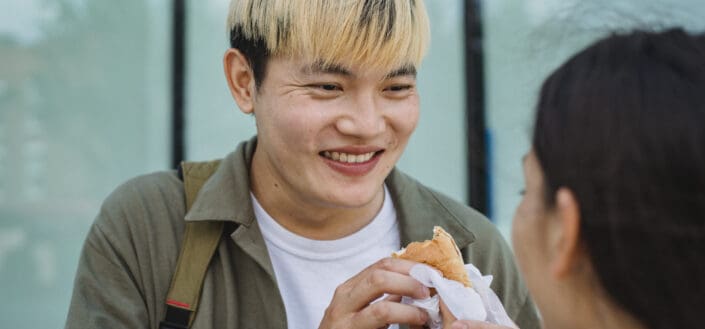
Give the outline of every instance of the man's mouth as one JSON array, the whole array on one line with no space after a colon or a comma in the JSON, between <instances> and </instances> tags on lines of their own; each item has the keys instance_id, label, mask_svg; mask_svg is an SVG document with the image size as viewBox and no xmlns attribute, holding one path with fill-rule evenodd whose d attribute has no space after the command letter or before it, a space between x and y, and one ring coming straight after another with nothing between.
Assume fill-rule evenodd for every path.
<instances>
[{"instance_id":1,"label":"man's mouth","mask_svg":"<svg viewBox=\"0 0 705 329\"><path fill-rule=\"evenodd\" d=\"M331 160L342 163L352 164L359 163L364 163L369 161L377 154L383 151L374 152L370 152L358 154L339 152L325 151L320 153L324 157Z\"/></svg>"}]
</instances>

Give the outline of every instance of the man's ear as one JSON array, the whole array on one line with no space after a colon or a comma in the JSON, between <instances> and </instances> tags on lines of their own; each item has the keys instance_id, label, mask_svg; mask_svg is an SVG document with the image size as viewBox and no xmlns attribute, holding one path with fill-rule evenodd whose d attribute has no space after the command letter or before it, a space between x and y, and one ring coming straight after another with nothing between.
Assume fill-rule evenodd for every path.
<instances>
[{"instance_id":1,"label":"man's ear","mask_svg":"<svg viewBox=\"0 0 705 329\"><path fill-rule=\"evenodd\" d=\"M552 223L553 227L551 241L552 255L550 272L554 277L559 278L564 277L572 272L586 255L581 247L580 234L580 210L578 202L572 191L566 188L559 188L556 193L555 216L555 222Z\"/></svg>"},{"instance_id":2,"label":"man's ear","mask_svg":"<svg viewBox=\"0 0 705 329\"><path fill-rule=\"evenodd\" d=\"M234 48L230 48L225 52L223 60L224 69L227 82L232 95L238 106L243 113L250 114L254 112L255 81L253 72L247 60L239 50Z\"/></svg>"}]
</instances>

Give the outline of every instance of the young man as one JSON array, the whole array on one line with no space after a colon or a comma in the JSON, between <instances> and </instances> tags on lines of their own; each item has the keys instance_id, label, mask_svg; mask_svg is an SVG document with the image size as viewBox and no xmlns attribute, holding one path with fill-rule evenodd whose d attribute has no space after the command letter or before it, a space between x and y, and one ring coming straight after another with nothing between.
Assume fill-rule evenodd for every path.
<instances>
[{"instance_id":1,"label":"young man","mask_svg":"<svg viewBox=\"0 0 705 329\"><path fill-rule=\"evenodd\" d=\"M522 328L539 328L532 301L517 274L510 250L493 225L476 212L425 187L394 168L417 122L419 112L415 76L428 42L428 18L421 0L370 1L258 0L232 0L230 10L231 47L224 56L225 74L233 97L242 111L256 117L257 135L226 157L203 187L189 212L185 211L183 184L173 171L142 176L121 186L107 199L87 239L79 267L67 328L105 327L116 328L156 328L167 312L165 302L181 244L185 221L226 221L230 231L222 238L208 268L192 328L381 328L393 323L423 325L427 315L417 308L399 303L400 296L428 297L428 290L407 275L413 263L387 257L411 241L429 239L434 225L441 225L454 236L470 262L494 277L493 286L509 313Z\"/></svg>"}]
</instances>

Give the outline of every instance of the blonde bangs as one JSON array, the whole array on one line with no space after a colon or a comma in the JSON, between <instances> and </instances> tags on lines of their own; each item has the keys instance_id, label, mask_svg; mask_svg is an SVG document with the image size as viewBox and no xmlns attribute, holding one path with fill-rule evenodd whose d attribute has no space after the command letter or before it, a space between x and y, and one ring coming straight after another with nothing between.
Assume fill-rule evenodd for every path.
<instances>
[{"instance_id":1,"label":"blonde bangs","mask_svg":"<svg viewBox=\"0 0 705 329\"><path fill-rule=\"evenodd\" d=\"M430 32L427 14L422 0L232 0L227 26L231 29L238 26L246 38L253 40L263 40L272 56L298 57L316 60L328 64L341 64L350 63L376 69L396 68L405 65L419 66L428 46Z\"/></svg>"}]
</instances>

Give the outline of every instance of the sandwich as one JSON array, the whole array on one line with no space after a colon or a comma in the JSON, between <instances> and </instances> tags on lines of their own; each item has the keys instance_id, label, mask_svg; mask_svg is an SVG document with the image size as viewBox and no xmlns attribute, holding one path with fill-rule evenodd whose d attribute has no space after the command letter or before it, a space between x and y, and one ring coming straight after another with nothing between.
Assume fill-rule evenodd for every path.
<instances>
[{"instance_id":1,"label":"sandwich","mask_svg":"<svg viewBox=\"0 0 705 329\"><path fill-rule=\"evenodd\" d=\"M429 265L440 271L445 278L457 281L461 283L466 287L473 287L465 268L462 256L452 236L439 226L435 226L433 230L433 239L420 242L412 242L405 248L398 252L393 253L391 257L409 260Z\"/></svg>"}]
</instances>

